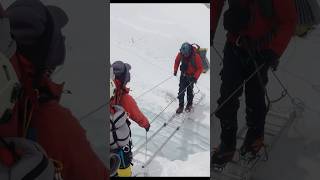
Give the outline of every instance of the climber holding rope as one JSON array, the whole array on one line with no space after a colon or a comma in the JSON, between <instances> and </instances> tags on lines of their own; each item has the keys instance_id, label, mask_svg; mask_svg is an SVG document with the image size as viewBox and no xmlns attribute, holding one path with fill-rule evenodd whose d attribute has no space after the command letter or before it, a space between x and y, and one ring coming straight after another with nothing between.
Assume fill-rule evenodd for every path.
<instances>
[{"instance_id":1,"label":"climber holding rope","mask_svg":"<svg viewBox=\"0 0 320 180\"><path fill-rule=\"evenodd\" d=\"M254 157L264 145L264 130L265 120L268 108L265 101L266 91L266 87L268 80L268 69L276 70L281 56L294 33L296 22L296 18L294 2L287 0L279 1L273 0L263 4L260 1L256 3L242 0L238 1L229 0L229 9L224 13L223 22L224 28L228 31L226 44L224 49L223 68L220 74L222 82L220 89L220 97L218 100L218 107L214 114L220 119L222 132L220 137L221 141L219 147L215 149L211 161L214 168L223 169L226 164L233 159L236 149L237 121L237 112L240 105L239 97L242 95L243 90L245 91L246 113L246 117L248 129L243 143L240 149L240 155L245 156ZM223 8L224 0L213 1L211 13L211 29L212 37L211 41L213 42L214 34L216 30L219 18Z\"/></svg>"},{"instance_id":2,"label":"climber holding rope","mask_svg":"<svg viewBox=\"0 0 320 180\"><path fill-rule=\"evenodd\" d=\"M130 65L121 61L117 61L112 64L110 77L110 102L109 106L110 112L110 141L111 153L117 154L120 158L120 166L115 176L122 177L130 177L132 174L132 150L131 131L130 126L131 122L128 120L130 119L136 122L139 126L143 128L148 132L150 127L149 121L140 110L135 101L129 93L129 89L125 86L130 80L130 74L129 70L132 69Z\"/></svg>"}]
</instances>

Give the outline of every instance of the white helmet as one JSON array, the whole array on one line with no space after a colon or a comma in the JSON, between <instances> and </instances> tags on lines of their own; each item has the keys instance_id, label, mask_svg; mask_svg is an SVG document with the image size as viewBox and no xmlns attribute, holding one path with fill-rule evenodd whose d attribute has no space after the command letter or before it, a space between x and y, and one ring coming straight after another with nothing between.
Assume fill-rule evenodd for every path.
<instances>
[{"instance_id":1,"label":"white helmet","mask_svg":"<svg viewBox=\"0 0 320 180\"><path fill-rule=\"evenodd\" d=\"M12 110L19 94L20 85L15 71L13 68L11 63L7 57L1 52L0 53L0 103L0 123L4 123L8 121L10 119L12 114Z\"/></svg>"},{"instance_id":2,"label":"white helmet","mask_svg":"<svg viewBox=\"0 0 320 180\"><path fill-rule=\"evenodd\" d=\"M113 69L111 66L110 71L110 98L114 96L114 91L115 93L116 86L114 82L115 78L115 75L113 71Z\"/></svg>"}]
</instances>

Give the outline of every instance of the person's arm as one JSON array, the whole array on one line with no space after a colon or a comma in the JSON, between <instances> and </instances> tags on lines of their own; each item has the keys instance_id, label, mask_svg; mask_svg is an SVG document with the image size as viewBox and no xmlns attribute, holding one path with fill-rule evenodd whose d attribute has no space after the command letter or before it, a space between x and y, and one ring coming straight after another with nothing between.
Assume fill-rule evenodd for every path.
<instances>
[{"instance_id":1,"label":"person's arm","mask_svg":"<svg viewBox=\"0 0 320 180\"><path fill-rule=\"evenodd\" d=\"M180 64L181 58L181 53L178 53L178 55L176 57L174 65L174 73L176 74L178 70Z\"/></svg>"},{"instance_id":2,"label":"person's arm","mask_svg":"<svg viewBox=\"0 0 320 180\"><path fill-rule=\"evenodd\" d=\"M199 77L203 71L202 61L200 55L198 54L196 54L195 59L195 63L197 68L195 73L194 76L194 77L197 81Z\"/></svg>"},{"instance_id":3,"label":"person's arm","mask_svg":"<svg viewBox=\"0 0 320 180\"><path fill-rule=\"evenodd\" d=\"M225 0L211 0L211 5L210 12L211 16L210 21L211 19L210 26L210 30L212 41L213 41L218 24L221 14L223 6L224 6Z\"/></svg>"},{"instance_id":4,"label":"person's arm","mask_svg":"<svg viewBox=\"0 0 320 180\"><path fill-rule=\"evenodd\" d=\"M273 38L270 44L269 45L269 49L273 50L274 53L280 57L283 53L287 47L290 41L294 34L295 29L297 22L297 15L296 13L294 1L290 0L273 0L273 4L276 21L277 22L276 33Z\"/></svg>"},{"instance_id":5,"label":"person's arm","mask_svg":"<svg viewBox=\"0 0 320 180\"><path fill-rule=\"evenodd\" d=\"M148 120L140 110L135 101L132 97L132 96L128 94L124 94L121 99L120 103L123 107L129 114L130 119L131 119L137 123L140 127L146 128L149 126L149 122Z\"/></svg>"}]
</instances>

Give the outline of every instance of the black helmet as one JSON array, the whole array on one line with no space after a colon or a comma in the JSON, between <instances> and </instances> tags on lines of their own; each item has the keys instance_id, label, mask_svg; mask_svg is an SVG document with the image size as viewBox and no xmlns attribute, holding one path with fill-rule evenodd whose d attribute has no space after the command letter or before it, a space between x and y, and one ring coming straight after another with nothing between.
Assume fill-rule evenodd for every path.
<instances>
[{"instance_id":1,"label":"black helmet","mask_svg":"<svg viewBox=\"0 0 320 180\"><path fill-rule=\"evenodd\" d=\"M192 45L187 42L184 42L181 47L180 49L180 53L185 57L189 57L192 53L193 47L192 49Z\"/></svg>"}]
</instances>

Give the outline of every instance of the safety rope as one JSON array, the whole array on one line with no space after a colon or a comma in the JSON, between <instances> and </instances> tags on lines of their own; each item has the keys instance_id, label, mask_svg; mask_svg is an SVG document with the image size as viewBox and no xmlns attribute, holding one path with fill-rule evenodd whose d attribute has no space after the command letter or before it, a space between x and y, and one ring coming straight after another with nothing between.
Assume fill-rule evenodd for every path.
<instances>
[{"instance_id":1,"label":"safety rope","mask_svg":"<svg viewBox=\"0 0 320 180\"><path fill-rule=\"evenodd\" d=\"M171 76L164 80L159 83L148 90L147 90L139 95L140 96L138 96L134 99L138 99L146 94L154 89L158 87L165 82L169 80L174 76L172 74Z\"/></svg>"},{"instance_id":2,"label":"safety rope","mask_svg":"<svg viewBox=\"0 0 320 180\"><path fill-rule=\"evenodd\" d=\"M177 100L176 98L172 100L167 104L167 106L160 111L153 119L152 117L152 122L151 120L150 125L154 122L155 122L156 119L168 108L171 104ZM182 94L185 93L186 89L191 85L194 83L190 82L189 83L182 91L182 92L179 93L177 97L178 97Z\"/></svg>"},{"instance_id":3,"label":"safety rope","mask_svg":"<svg viewBox=\"0 0 320 180\"><path fill-rule=\"evenodd\" d=\"M97 112L101 109L105 107L108 103L109 105L109 102L105 102L107 103L104 103L91 111L80 117L79 120L81 122L85 119L89 117L93 114ZM141 94L139 96L138 95L136 99L140 98L148 93L154 89L158 87L162 84L166 82L172 78L174 76L171 76L167 78L154 86Z\"/></svg>"},{"instance_id":4,"label":"safety rope","mask_svg":"<svg viewBox=\"0 0 320 180\"><path fill-rule=\"evenodd\" d=\"M186 119L189 119L186 117L184 117L181 123L181 124L178 125L170 135L165 141L165 142L161 144L161 145L157 150L148 160L149 161L145 161L145 164L144 162L143 167L147 167L154 159L163 148L176 133L180 130L184 123ZM199 99L198 103L200 103L203 98L203 96ZM184 115L186 115L185 113Z\"/></svg>"},{"instance_id":5,"label":"safety rope","mask_svg":"<svg viewBox=\"0 0 320 180\"><path fill-rule=\"evenodd\" d=\"M263 64L262 64L257 68L256 69L248 78L244 80L244 82L235 89L228 97L228 98L223 101L214 112L212 112L210 116L212 116L224 106L238 91L245 86L246 83L251 79L262 69L265 64L264 62Z\"/></svg>"},{"instance_id":6,"label":"safety rope","mask_svg":"<svg viewBox=\"0 0 320 180\"><path fill-rule=\"evenodd\" d=\"M184 122L187 118L184 118L180 125L178 125L170 136L167 138L165 142L161 144L161 147L157 149L157 150L148 160L147 162L145 159L144 165L143 163L142 168L146 168L152 161L161 150L169 141L174 135L177 131L179 131L182 126ZM147 140L135 150L134 155L135 156L140 149L141 149L145 142L145 144L146 144L158 134L163 128L168 126L168 125L176 116L176 114L175 114L166 122L153 134L152 135L149 139L145 139ZM199 104L203 98L203 96L202 95L198 102ZM193 94L195 95L200 92L200 90L197 86L198 90L196 93Z\"/></svg>"},{"instance_id":7,"label":"safety rope","mask_svg":"<svg viewBox=\"0 0 320 180\"><path fill-rule=\"evenodd\" d=\"M284 98L287 94L288 92L286 88L283 88L283 90L281 93L280 97L279 97L275 99L271 100L268 94L266 87L264 87L261 76L260 70L263 66L265 63L258 67L256 61L253 57L253 56L252 52L248 52L250 57L253 61L256 69L249 77L224 101L210 116L213 116L217 111L221 109L223 105L229 101L239 90L245 86L246 82L250 80L255 74L257 74L259 79L260 84L262 85L265 90L266 97L267 101L267 111L269 111L271 103L272 104L278 102ZM222 63L223 60L223 58L222 56L214 46L213 47L214 49L218 55ZM271 72L275 75L274 71ZM279 81L279 78L278 79Z\"/></svg>"}]
</instances>

